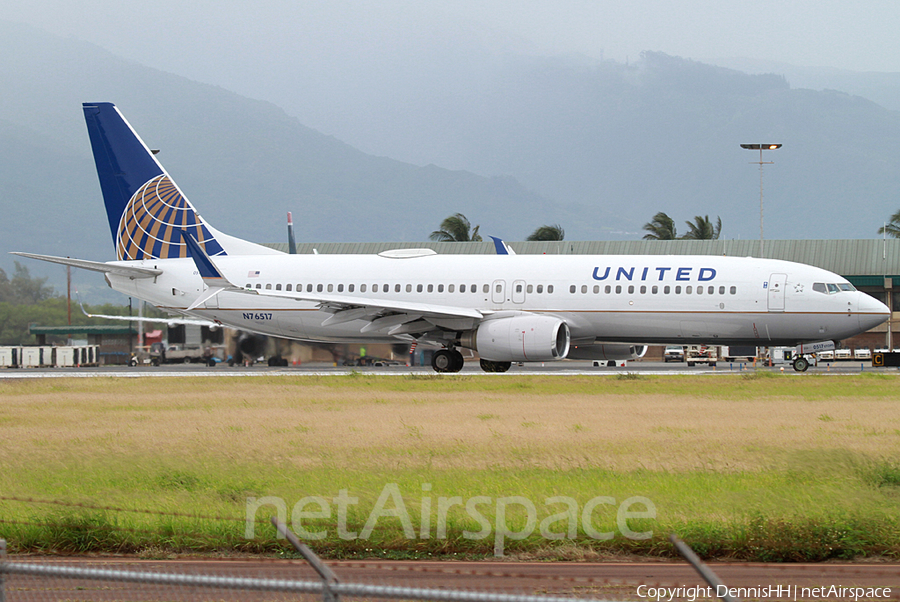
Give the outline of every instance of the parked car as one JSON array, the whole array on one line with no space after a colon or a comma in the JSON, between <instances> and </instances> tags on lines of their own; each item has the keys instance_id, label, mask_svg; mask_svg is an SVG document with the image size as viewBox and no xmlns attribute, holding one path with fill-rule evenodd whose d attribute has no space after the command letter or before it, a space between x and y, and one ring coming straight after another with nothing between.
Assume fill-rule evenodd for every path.
<instances>
[{"instance_id":1,"label":"parked car","mask_svg":"<svg viewBox=\"0 0 900 602\"><path fill-rule=\"evenodd\" d=\"M852 360L852 354L851 350L846 348L840 349L834 349L834 358L837 362L837 360Z\"/></svg>"},{"instance_id":2,"label":"parked car","mask_svg":"<svg viewBox=\"0 0 900 602\"><path fill-rule=\"evenodd\" d=\"M684 348L681 346L666 346L664 352L664 362L676 361L677 362L684 362Z\"/></svg>"}]
</instances>

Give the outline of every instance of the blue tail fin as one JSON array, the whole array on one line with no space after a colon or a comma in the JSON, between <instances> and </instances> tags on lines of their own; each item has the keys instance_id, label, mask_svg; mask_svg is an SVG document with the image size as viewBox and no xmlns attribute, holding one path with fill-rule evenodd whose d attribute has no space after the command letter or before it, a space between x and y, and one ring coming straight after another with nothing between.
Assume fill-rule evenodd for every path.
<instances>
[{"instance_id":1,"label":"blue tail fin","mask_svg":"<svg viewBox=\"0 0 900 602\"><path fill-rule=\"evenodd\" d=\"M83 108L111 231L118 260L156 259L190 257L187 248L180 235L179 230L189 231L209 256L224 255L225 251L195 210L113 103L84 103Z\"/></svg>"}]
</instances>

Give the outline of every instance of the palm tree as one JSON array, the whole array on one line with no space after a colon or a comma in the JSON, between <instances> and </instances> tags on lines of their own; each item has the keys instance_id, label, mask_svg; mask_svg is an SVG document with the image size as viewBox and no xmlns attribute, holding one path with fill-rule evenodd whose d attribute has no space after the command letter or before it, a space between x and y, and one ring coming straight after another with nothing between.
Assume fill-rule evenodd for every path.
<instances>
[{"instance_id":1,"label":"palm tree","mask_svg":"<svg viewBox=\"0 0 900 602\"><path fill-rule=\"evenodd\" d=\"M891 216L891 217L888 223L878 229L878 233L887 235L894 238L900 238L900 209Z\"/></svg>"},{"instance_id":2,"label":"palm tree","mask_svg":"<svg viewBox=\"0 0 900 602\"><path fill-rule=\"evenodd\" d=\"M554 224L552 225L546 225L538 227L535 231L526 238L527 241L560 241L564 240L565 232L563 228L558 224Z\"/></svg>"},{"instance_id":3,"label":"palm tree","mask_svg":"<svg viewBox=\"0 0 900 602\"><path fill-rule=\"evenodd\" d=\"M429 237L431 241L448 242L480 242L482 239L478 232L480 226L476 226L472 229L470 222L462 213L457 213L446 218L441 222L440 229L431 233Z\"/></svg>"},{"instance_id":4,"label":"palm tree","mask_svg":"<svg viewBox=\"0 0 900 602\"><path fill-rule=\"evenodd\" d=\"M696 240L715 240L719 239L722 226L722 222L721 218L717 216L717 221L714 227L710 221L708 216L697 216L694 217L694 222L686 221L689 231L681 238Z\"/></svg>"},{"instance_id":5,"label":"palm tree","mask_svg":"<svg viewBox=\"0 0 900 602\"><path fill-rule=\"evenodd\" d=\"M643 239L648 240L673 240L677 238L675 224L673 219L663 212L658 212L650 222L646 223L642 228L649 233L644 235Z\"/></svg>"}]
</instances>

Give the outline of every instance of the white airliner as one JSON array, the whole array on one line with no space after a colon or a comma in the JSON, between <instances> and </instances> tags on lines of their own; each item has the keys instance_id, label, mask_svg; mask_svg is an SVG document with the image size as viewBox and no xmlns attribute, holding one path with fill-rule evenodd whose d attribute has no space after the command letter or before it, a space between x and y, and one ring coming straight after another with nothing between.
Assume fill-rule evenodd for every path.
<instances>
[{"instance_id":1,"label":"white airliner","mask_svg":"<svg viewBox=\"0 0 900 602\"><path fill-rule=\"evenodd\" d=\"M878 326L889 317L889 309L836 274L815 267L778 260L708 256L514 255L498 242L498 255L439 255L430 250L401 250L372 255L289 255L221 233L204 221L118 110L112 103L86 103L83 107L118 260L105 263L24 253L18 255L103 272L111 288L169 311L247 331L305 341L382 342L422 341L440 345L431 362L437 372L458 372L464 364L459 347L477 351L484 371L506 371L513 362L541 362L565 359L628 359L642 356L646 344L785 345L844 339Z\"/></svg>"}]
</instances>

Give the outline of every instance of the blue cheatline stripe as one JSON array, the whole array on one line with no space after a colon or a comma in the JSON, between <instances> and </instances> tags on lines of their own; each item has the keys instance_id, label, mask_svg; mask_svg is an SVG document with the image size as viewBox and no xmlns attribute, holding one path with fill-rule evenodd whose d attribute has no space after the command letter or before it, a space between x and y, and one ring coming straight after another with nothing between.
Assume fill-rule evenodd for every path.
<instances>
[{"instance_id":1,"label":"blue cheatline stripe","mask_svg":"<svg viewBox=\"0 0 900 602\"><path fill-rule=\"evenodd\" d=\"M188 253L192 258L197 266L201 276L204 280L210 278L222 278L221 274L216 268L209 258L209 257L199 244L187 230L177 230L188 249Z\"/></svg>"}]
</instances>

